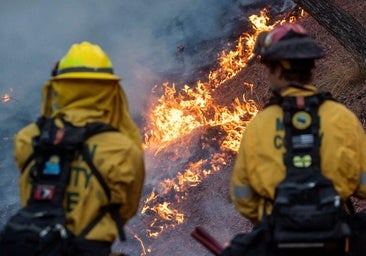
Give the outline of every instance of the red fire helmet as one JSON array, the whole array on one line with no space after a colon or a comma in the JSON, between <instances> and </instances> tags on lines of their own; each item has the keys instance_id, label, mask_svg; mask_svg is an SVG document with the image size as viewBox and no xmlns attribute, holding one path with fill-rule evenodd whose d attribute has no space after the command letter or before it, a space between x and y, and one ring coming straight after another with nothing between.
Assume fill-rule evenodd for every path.
<instances>
[{"instance_id":1,"label":"red fire helmet","mask_svg":"<svg viewBox=\"0 0 366 256\"><path fill-rule=\"evenodd\" d=\"M313 37L309 35L305 29L301 25L293 23L284 23L274 27L271 31L266 31L262 32L258 35L254 51L255 54L260 57L261 62L265 62L281 60L308 59L317 59L325 56L324 50L320 47Z\"/></svg>"}]
</instances>

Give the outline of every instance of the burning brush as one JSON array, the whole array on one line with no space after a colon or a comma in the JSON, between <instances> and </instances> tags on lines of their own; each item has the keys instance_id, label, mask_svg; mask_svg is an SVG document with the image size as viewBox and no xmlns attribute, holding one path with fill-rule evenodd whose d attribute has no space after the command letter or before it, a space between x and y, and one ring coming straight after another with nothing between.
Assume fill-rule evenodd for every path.
<instances>
[{"instance_id":1,"label":"burning brush","mask_svg":"<svg viewBox=\"0 0 366 256\"><path fill-rule=\"evenodd\" d=\"M146 116L146 127L144 127L144 150L147 158L153 161L147 161L147 167L152 175L147 180L152 180L151 184L152 188L146 194L139 218L139 224L149 222L148 229L136 228L144 230L144 234L139 236L138 240L142 248L141 256L152 253L153 241L159 237L162 239L164 231L175 229L193 215L187 215L183 205L186 200L190 197L189 192L209 176L225 169L239 148L241 136L247 125L258 112L260 108L254 100L247 98L249 93L240 95L229 102L218 103L216 97L227 81L232 80L239 72L247 67L249 62L253 57L253 51L255 40L259 33L270 29L282 20L277 20L272 25L267 24L270 19L264 10L258 15L253 15L248 18L252 24L252 29L249 33L245 33L240 37L234 50L222 53L218 60L219 67L209 73L207 81L198 81L195 86L178 86L168 83L163 83L162 94L151 107ZM224 248L210 235L201 227L196 227L191 236L204 246L207 250L215 255L219 255ZM252 92L254 85L245 82L241 92ZM199 151L193 150L189 146L193 146ZM154 181L163 179L156 185ZM132 232L137 240L137 234Z\"/></svg>"}]
</instances>

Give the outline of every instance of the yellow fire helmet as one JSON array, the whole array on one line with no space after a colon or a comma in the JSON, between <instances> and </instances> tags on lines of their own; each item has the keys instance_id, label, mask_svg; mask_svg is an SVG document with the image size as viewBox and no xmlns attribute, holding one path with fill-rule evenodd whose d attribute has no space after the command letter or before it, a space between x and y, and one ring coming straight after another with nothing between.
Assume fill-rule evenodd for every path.
<instances>
[{"instance_id":1,"label":"yellow fire helmet","mask_svg":"<svg viewBox=\"0 0 366 256\"><path fill-rule=\"evenodd\" d=\"M109 58L105 52L97 45L85 41L78 44L73 44L70 48L67 54L60 60L55 68L54 73L53 79L95 79L116 80L120 80L120 77L116 76L113 71L113 66Z\"/></svg>"}]
</instances>

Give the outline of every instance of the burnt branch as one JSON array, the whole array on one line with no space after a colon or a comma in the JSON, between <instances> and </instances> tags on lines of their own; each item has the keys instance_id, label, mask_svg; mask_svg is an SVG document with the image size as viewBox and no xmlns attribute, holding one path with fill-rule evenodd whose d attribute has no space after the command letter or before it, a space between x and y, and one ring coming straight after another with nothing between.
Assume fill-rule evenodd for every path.
<instances>
[{"instance_id":1,"label":"burnt branch","mask_svg":"<svg viewBox=\"0 0 366 256\"><path fill-rule=\"evenodd\" d=\"M343 9L336 5L335 1L325 0L293 0L297 4L312 16L317 22L328 30L340 43L343 46L353 55L357 58L362 57L364 62L366 59L366 30L364 26L356 19L348 13Z\"/></svg>"}]
</instances>

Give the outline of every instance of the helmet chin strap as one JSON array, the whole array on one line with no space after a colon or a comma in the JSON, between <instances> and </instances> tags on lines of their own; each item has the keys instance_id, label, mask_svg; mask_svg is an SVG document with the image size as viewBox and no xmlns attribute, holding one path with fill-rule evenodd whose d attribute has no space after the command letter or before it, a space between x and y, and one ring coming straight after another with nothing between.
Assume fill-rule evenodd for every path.
<instances>
[{"instance_id":1,"label":"helmet chin strap","mask_svg":"<svg viewBox=\"0 0 366 256\"><path fill-rule=\"evenodd\" d=\"M270 89L270 90L274 96L281 96L281 91L285 88L280 88L271 86Z\"/></svg>"}]
</instances>

